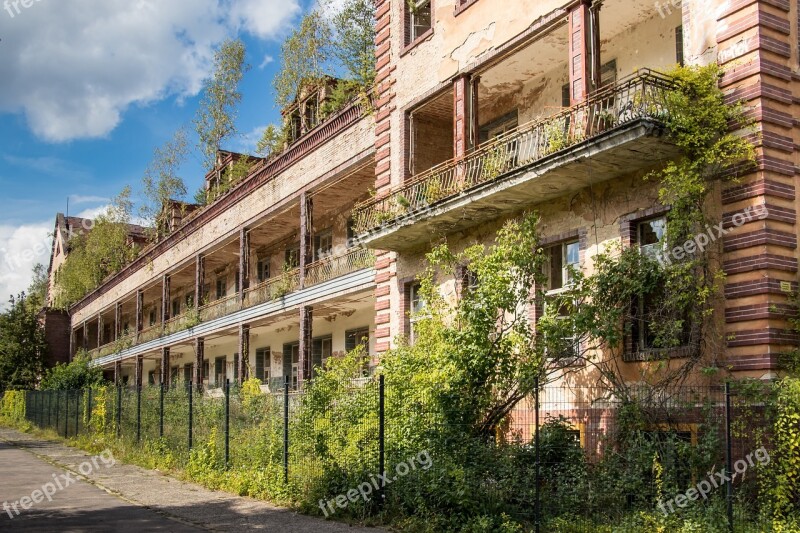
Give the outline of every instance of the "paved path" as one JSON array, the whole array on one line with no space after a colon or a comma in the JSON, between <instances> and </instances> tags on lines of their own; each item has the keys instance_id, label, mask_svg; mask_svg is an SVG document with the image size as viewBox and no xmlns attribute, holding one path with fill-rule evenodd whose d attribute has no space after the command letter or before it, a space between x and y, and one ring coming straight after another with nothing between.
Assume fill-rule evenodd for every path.
<instances>
[{"instance_id":1,"label":"paved path","mask_svg":"<svg viewBox=\"0 0 800 533\"><path fill-rule=\"evenodd\" d=\"M0 427L0 505L7 501L13 520L7 511L0 509L0 531L61 531L65 532L106 531L134 532L163 531L177 532L262 530L322 533L350 532L355 533L379 533L380 529L355 527L302 515L256 500L210 490L163 475L158 472L119 463L107 468L101 458L94 458L79 450ZM11 505L32 495L41 501L25 510L17 503L18 516ZM44 488L52 494L52 502L33 492ZM58 489L57 482L64 488Z\"/></svg>"}]
</instances>

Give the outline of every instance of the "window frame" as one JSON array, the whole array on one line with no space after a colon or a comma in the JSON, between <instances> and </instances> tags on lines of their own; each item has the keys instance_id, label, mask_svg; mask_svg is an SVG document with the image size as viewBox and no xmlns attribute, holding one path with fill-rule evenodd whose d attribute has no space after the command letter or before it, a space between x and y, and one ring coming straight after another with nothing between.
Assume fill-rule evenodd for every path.
<instances>
[{"instance_id":1,"label":"window frame","mask_svg":"<svg viewBox=\"0 0 800 533\"><path fill-rule=\"evenodd\" d=\"M401 56L431 36L434 30L434 17L435 11L434 4L434 0L415 0L416 9L418 9L426 5L428 6L430 20L428 28L419 33L415 33L415 25L414 21L417 16L410 8L407 2L403 1L403 21L404 47L401 53Z\"/></svg>"}]
</instances>

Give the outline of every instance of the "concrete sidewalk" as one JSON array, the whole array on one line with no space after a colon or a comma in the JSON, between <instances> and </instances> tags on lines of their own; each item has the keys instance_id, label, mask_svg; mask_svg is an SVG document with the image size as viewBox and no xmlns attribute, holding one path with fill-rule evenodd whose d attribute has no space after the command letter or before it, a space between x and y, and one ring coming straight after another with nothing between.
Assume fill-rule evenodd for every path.
<instances>
[{"instance_id":1,"label":"concrete sidewalk","mask_svg":"<svg viewBox=\"0 0 800 533\"><path fill-rule=\"evenodd\" d=\"M56 492L51 502L45 500L20 513L11 519L6 511L0 509L0 531L174 531L178 532L201 531L259 530L317 532L363 532L378 533L381 529L356 527L298 514L257 500L206 489L198 485L177 480L157 472L118 462L108 469L101 460L92 468L83 467L85 476L79 473L80 466L90 460L91 455L55 442L43 440L6 428L0 428L0 502L17 502L49 482L55 482L54 475L61 481L72 472L78 481Z\"/></svg>"}]
</instances>

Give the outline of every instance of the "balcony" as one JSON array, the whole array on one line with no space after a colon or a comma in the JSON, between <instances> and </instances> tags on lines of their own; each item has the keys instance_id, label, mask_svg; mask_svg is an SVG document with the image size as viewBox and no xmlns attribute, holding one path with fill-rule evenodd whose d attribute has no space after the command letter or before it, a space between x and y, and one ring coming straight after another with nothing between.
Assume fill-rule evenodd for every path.
<instances>
[{"instance_id":1,"label":"balcony","mask_svg":"<svg viewBox=\"0 0 800 533\"><path fill-rule=\"evenodd\" d=\"M407 249L428 242L432 236L458 231L613 177L650 167L662 160L678 156L678 149L661 137L667 112L666 95L674 86L669 78L649 70L643 70L593 94L586 101L551 116L522 125L499 136L460 159L452 159L415 176L402 186L383 196L373 198L357 206L354 212L355 228L362 242L371 248L391 250Z\"/></svg>"}]
</instances>

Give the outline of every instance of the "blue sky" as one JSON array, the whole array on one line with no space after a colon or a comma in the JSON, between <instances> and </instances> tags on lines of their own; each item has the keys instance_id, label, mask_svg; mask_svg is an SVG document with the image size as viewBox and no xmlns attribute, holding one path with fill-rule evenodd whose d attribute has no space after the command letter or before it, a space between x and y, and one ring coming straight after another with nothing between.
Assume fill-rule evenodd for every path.
<instances>
[{"instance_id":1,"label":"blue sky","mask_svg":"<svg viewBox=\"0 0 800 533\"><path fill-rule=\"evenodd\" d=\"M264 126L279 119L271 83L277 68L281 42L309 5L308 0L40 0L27 9L0 9L0 128L0 182L3 192L0 202L0 303L27 286L33 264L50 260L44 244L57 212L66 212L69 197L69 214L90 216L101 210L125 185L131 185L135 201L142 173L155 148L165 143L182 124L189 127L197 108L202 79L209 74L214 47L227 37L241 37L247 46L247 60L251 67L242 84L243 99L237 124L242 135L226 147L238 151L251 150ZM181 170L191 195L201 185L204 172L196 149Z\"/></svg>"}]
</instances>

